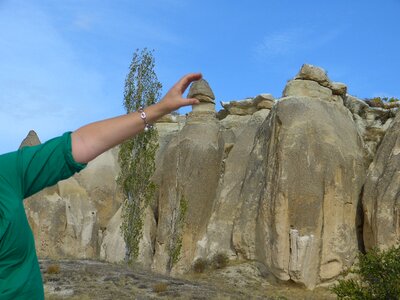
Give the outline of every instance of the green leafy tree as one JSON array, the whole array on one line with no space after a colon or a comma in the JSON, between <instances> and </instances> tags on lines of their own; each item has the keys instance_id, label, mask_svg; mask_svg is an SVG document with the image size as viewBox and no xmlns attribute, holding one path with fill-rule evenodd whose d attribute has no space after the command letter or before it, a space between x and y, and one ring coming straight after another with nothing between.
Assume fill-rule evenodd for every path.
<instances>
[{"instance_id":1,"label":"green leafy tree","mask_svg":"<svg viewBox=\"0 0 400 300\"><path fill-rule=\"evenodd\" d=\"M358 262L350 272L355 274L356 278L345 280L340 280L331 290L336 294L339 299L366 300L374 299L391 300L400 299L400 246L396 247L392 247L386 250L373 249L365 254L359 254L359 258Z\"/></svg>"},{"instance_id":2,"label":"green leafy tree","mask_svg":"<svg viewBox=\"0 0 400 300\"><path fill-rule=\"evenodd\" d=\"M127 247L126 259L131 262L136 259L139 253L139 242L142 236L144 210L151 202L154 198L155 190L155 184L150 180L155 170L155 156L158 145L158 134L155 128L152 129L141 133L135 137L126 141L121 145L119 155L119 162L121 167L118 182L123 191L125 198L122 216L122 223L121 227ZM158 79L154 70L155 66L155 61L153 53L146 48L140 51L135 51L125 83L124 100L124 106L128 114L139 110L139 108L149 106L155 103L160 99L162 86Z\"/></svg>"}]
</instances>

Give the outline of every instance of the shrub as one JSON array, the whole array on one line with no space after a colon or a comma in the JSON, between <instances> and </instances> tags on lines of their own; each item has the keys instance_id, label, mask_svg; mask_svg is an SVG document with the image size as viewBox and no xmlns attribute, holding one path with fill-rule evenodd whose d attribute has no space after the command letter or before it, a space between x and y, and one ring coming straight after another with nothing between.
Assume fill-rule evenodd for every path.
<instances>
[{"instance_id":1,"label":"shrub","mask_svg":"<svg viewBox=\"0 0 400 300\"><path fill-rule=\"evenodd\" d=\"M195 273L203 273L207 267L208 261L202 258L198 258L194 263L192 268Z\"/></svg>"},{"instance_id":2,"label":"shrub","mask_svg":"<svg viewBox=\"0 0 400 300\"><path fill-rule=\"evenodd\" d=\"M60 272L60 267L61 266L57 265L51 264L53 265L49 265L47 268L47 273L50 274L59 274Z\"/></svg>"},{"instance_id":3,"label":"shrub","mask_svg":"<svg viewBox=\"0 0 400 300\"><path fill-rule=\"evenodd\" d=\"M331 290L333 292L337 295L338 299L389 299L400 299L400 246L392 247L386 250L373 249L366 254L359 254L359 260L349 272L357 275L357 279L340 280Z\"/></svg>"},{"instance_id":4,"label":"shrub","mask_svg":"<svg viewBox=\"0 0 400 300\"><path fill-rule=\"evenodd\" d=\"M229 259L227 254L223 253L216 253L211 259L211 266L216 269L220 269L224 268L228 265Z\"/></svg>"},{"instance_id":5,"label":"shrub","mask_svg":"<svg viewBox=\"0 0 400 300\"><path fill-rule=\"evenodd\" d=\"M399 107L399 103L400 99L393 97L376 97L372 98L368 98L364 99L367 104L371 107L378 107L388 109L396 107Z\"/></svg>"},{"instance_id":6,"label":"shrub","mask_svg":"<svg viewBox=\"0 0 400 300\"><path fill-rule=\"evenodd\" d=\"M161 293L166 291L168 287L169 286L165 283L158 283L153 286L153 291L157 293Z\"/></svg>"}]
</instances>

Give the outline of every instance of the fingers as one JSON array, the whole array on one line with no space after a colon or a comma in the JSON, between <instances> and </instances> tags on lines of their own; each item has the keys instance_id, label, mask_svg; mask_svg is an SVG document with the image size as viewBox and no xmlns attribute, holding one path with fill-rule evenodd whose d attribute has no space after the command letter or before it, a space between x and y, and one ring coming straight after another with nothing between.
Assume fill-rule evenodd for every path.
<instances>
[{"instance_id":1,"label":"fingers","mask_svg":"<svg viewBox=\"0 0 400 300\"><path fill-rule=\"evenodd\" d=\"M178 88L180 93L183 94L189 85L194 81L199 80L202 78L202 74L200 73L190 73L181 78L176 85L176 88Z\"/></svg>"},{"instance_id":2,"label":"fingers","mask_svg":"<svg viewBox=\"0 0 400 300\"><path fill-rule=\"evenodd\" d=\"M201 102L198 99L194 98L188 98L186 99L185 100L185 105L197 105Z\"/></svg>"}]
</instances>

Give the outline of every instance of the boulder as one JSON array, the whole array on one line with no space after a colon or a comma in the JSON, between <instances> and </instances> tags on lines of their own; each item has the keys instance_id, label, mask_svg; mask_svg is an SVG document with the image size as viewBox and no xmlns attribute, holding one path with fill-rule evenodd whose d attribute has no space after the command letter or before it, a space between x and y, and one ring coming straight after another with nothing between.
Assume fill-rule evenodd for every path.
<instances>
[{"instance_id":1,"label":"boulder","mask_svg":"<svg viewBox=\"0 0 400 300\"><path fill-rule=\"evenodd\" d=\"M201 102L207 102L216 104L215 103L215 96L209 85L207 81L203 79L200 79L200 80L193 82L191 86L190 87L187 97L190 98L195 98L199 100Z\"/></svg>"},{"instance_id":2,"label":"boulder","mask_svg":"<svg viewBox=\"0 0 400 300\"><path fill-rule=\"evenodd\" d=\"M328 85L328 86L332 91L333 95L345 96L347 92L347 86L343 83L337 82L333 82Z\"/></svg>"},{"instance_id":3,"label":"boulder","mask_svg":"<svg viewBox=\"0 0 400 300\"><path fill-rule=\"evenodd\" d=\"M271 109L275 102L275 101L274 97L270 94L260 94L254 98L254 102L258 103L257 104L257 108L260 109Z\"/></svg>"},{"instance_id":4,"label":"boulder","mask_svg":"<svg viewBox=\"0 0 400 300\"><path fill-rule=\"evenodd\" d=\"M319 67L308 64L303 64L299 72L295 77L294 79L307 80L314 81L325 87L329 87L330 83L330 81L325 70Z\"/></svg>"},{"instance_id":5,"label":"boulder","mask_svg":"<svg viewBox=\"0 0 400 300\"><path fill-rule=\"evenodd\" d=\"M332 96L332 90L319 84L317 81L305 80L292 80L288 82L283 92L283 97L296 96L311 97L309 98L323 99L327 101L333 101Z\"/></svg>"},{"instance_id":6,"label":"boulder","mask_svg":"<svg viewBox=\"0 0 400 300\"><path fill-rule=\"evenodd\" d=\"M271 109L275 102L274 97L270 94L260 94L254 98L250 98L242 100L236 101L225 102L221 102L222 107L231 115L251 115L257 111L261 109Z\"/></svg>"}]
</instances>

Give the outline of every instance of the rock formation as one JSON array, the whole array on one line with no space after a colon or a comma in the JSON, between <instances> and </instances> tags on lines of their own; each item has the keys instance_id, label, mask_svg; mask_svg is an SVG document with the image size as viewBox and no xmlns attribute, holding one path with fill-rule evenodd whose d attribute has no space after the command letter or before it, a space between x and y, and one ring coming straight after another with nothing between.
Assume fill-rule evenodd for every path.
<instances>
[{"instance_id":1,"label":"rock formation","mask_svg":"<svg viewBox=\"0 0 400 300\"><path fill-rule=\"evenodd\" d=\"M101 243L104 236L109 234L107 230L111 219L121 206L122 198L115 181L119 168L117 162L117 149L113 149L97 157L84 171L67 180L61 181L56 185L41 192L25 200L25 206L29 222L34 233L37 250L37 254L42 257L48 257L59 258L64 257L87 258L99 257Z\"/></svg>"},{"instance_id":2,"label":"rock formation","mask_svg":"<svg viewBox=\"0 0 400 300\"><path fill-rule=\"evenodd\" d=\"M375 108L348 94L346 84L331 81L323 69L304 64L298 74L286 84L282 98L276 99L269 93L238 101L222 102L223 110L215 113L215 96L207 82L202 80L191 86L188 96L198 98L201 102L186 116L168 115L156 124L159 134L159 147L156 157L156 170L153 179L157 186L156 198L143 215L144 229L139 248L138 263L157 272L177 274L187 272L198 258L207 259L218 253L226 253L231 260L251 260L261 264L279 280L292 281L309 288L334 280L352 265L359 250L376 246L387 247L400 241L400 219L398 203L399 144L400 120L396 116L397 108ZM39 256L62 257L99 258L115 262L122 261L125 256L125 244L120 230L121 218L121 198L114 180L118 173L116 148L91 162L88 168L72 178L36 195L27 201L26 210L35 235Z\"/></svg>"},{"instance_id":3,"label":"rock formation","mask_svg":"<svg viewBox=\"0 0 400 300\"><path fill-rule=\"evenodd\" d=\"M195 98L199 100L200 104L192 106L192 111L189 115L191 122L196 122L198 115L204 122L204 115L207 115L213 118L215 114L215 98L214 94L209 85L207 81L203 79L194 82L190 87L187 97L190 98Z\"/></svg>"},{"instance_id":4,"label":"rock formation","mask_svg":"<svg viewBox=\"0 0 400 300\"><path fill-rule=\"evenodd\" d=\"M40 144L42 144L41 143L37 134L34 130L30 130L26 138L22 141L20 146L19 149L20 149L26 146L34 146Z\"/></svg>"},{"instance_id":5,"label":"rock formation","mask_svg":"<svg viewBox=\"0 0 400 300\"><path fill-rule=\"evenodd\" d=\"M375 157L369 168L367 179L365 183L363 200L364 216L364 242L367 249L375 247L379 247L384 249L390 246L398 245L400 241L400 201L399 203L400 189L399 183L400 175L400 119L400 115L397 115L388 131L384 137Z\"/></svg>"}]
</instances>

